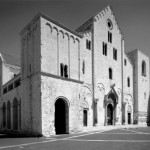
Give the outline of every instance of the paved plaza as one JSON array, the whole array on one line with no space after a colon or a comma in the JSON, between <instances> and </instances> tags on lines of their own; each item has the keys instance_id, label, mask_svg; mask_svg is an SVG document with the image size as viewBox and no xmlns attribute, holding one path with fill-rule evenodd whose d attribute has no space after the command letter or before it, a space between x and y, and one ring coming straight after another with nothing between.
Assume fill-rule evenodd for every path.
<instances>
[{"instance_id":1,"label":"paved plaza","mask_svg":"<svg viewBox=\"0 0 150 150\"><path fill-rule=\"evenodd\" d=\"M150 148L150 127L141 127L137 128L127 128L113 129L94 131L81 133L70 135L69 134L52 136L48 138L21 138L9 137L1 135L0 138L0 150L2 149L11 150L18 150L22 149L27 150L57 150L135 150L133 149L140 150L149 150Z\"/></svg>"}]
</instances>

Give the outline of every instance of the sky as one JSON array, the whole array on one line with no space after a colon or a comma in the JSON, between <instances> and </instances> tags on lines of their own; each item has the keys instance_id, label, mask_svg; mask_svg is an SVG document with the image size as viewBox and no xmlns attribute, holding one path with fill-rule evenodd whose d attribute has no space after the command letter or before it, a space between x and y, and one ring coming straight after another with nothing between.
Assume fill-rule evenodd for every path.
<instances>
[{"instance_id":1,"label":"sky","mask_svg":"<svg viewBox=\"0 0 150 150\"><path fill-rule=\"evenodd\" d=\"M150 57L150 0L0 0L0 51L14 56L20 57L20 32L33 18L39 11L45 14L68 27L69 28L74 30L78 28L79 26L106 7L107 5L111 5L119 26L124 36L125 42L125 51L127 52L135 49L139 49L148 56Z\"/></svg>"}]
</instances>

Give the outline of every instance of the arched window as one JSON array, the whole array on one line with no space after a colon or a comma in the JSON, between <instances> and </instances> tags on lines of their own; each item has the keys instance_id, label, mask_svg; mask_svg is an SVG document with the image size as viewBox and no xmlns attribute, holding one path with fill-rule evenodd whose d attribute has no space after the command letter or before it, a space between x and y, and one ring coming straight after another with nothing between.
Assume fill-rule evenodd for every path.
<instances>
[{"instance_id":1,"label":"arched window","mask_svg":"<svg viewBox=\"0 0 150 150\"><path fill-rule=\"evenodd\" d=\"M3 105L3 109L2 107L3 117L3 126L5 129L6 125L6 106L4 102Z\"/></svg>"},{"instance_id":2,"label":"arched window","mask_svg":"<svg viewBox=\"0 0 150 150\"><path fill-rule=\"evenodd\" d=\"M18 130L18 103L17 99L14 99L13 104L13 128L14 130Z\"/></svg>"},{"instance_id":3,"label":"arched window","mask_svg":"<svg viewBox=\"0 0 150 150\"><path fill-rule=\"evenodd\" d=\"M109 79L112 79L113 77L112 69L110 67L109 69Z\"/></svg>"},{"instance_id":4,"label":"arched window","mask_svg":"<svg viewBox=\"0 0 150 150\"><path fill-rule=\"evenodd\" d=\"M130 78L128 76L127 81L127 86L130 87Z\"/></svg>"},{"instance_id":5,"label":"arched window","mask_svg":"<svg viewBox=\"0 0 150 150\"><path fill-rule=\"evenodd\" d=\"M145 76L146 76L146 63L143 59L142 64L142 75Z\"/></svg>"},{"instance_id":6,"label":"arched window","mask_svg":"<svg viewBox=\"0 0 150 150\"><path fill-rule=\"evenodd\" d=\"M7 128L10 129L11 129L11 106L9 100L7 103Z\"/></svg>"}]
</instances>

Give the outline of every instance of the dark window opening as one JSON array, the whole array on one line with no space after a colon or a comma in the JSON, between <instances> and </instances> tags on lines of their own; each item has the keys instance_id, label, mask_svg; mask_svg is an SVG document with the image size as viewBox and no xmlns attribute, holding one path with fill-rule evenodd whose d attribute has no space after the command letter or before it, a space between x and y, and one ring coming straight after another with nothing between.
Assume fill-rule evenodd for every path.
<instances>
[{"instance_id":1,"label":"dark window opening","mask_svg":"<svg viewBox=\"0 0 150 150\"><path fill-rule=\"evenodd\" d=\"M63 78L64 72L64 66L61 62L60 67L60 74Z\"/></svg>"},{"instance_id":2,"label":"dark window opening","mask_svg":"<svg viewBox=\"0 0 150 150\"><path fill-rule=\"evenodd\" d=\"M68 66L66 64L64 67L64 77L66 77L67 79L68 75Z\"/></svg>"},{"instance_id":3,"label":"dark window opening","mask_svg":"<svg viewBox=\"0 0 150 150\"><path fill-rule=\"evenodd\" d=\"M3 89L3 94L7 93L7 87Z\"/></svg>"},{"instance_id":4,"label":"dark window opening","mask_svg":"<svg viewBox=\"0 0 150 150\"><path fill-rule=\"evenodd\" d=\"M144 61L142 61L142 75L145 76L146 76L146 62Z\"/></svg>"},{"instance_id":5,"label":"dark window opening","mask_svg":"<svg viewBox=\"0 0 150 150\"><path fill-rule=\"evenodd\" d=\"M87 117L88 119L87 115L88 115L87 111L88 113L87 109L84 109L83 112L83 126L87 126Z\"/></svg>"},{"instance_id":6,"label":"dark window opening","mask_svg":"<svg viewBox=\"0 0 150 150\"><path fill-rule=\"evenodd\" d=\"M68 66L63 64L62 62L60 65L60 74L63 78L64 77L68 78Z\"/></svg>"},{"instance_id":7,"label":"dark window opening","mask_svg":"<svg viewBox=\"0 0 150 150\"><path fill-rule=\"evenodd\" d=\"M113 48L113 59L116 60L117 60L117 49Z\"/></svg>"},{"instance_id":8,"label":"dark window opening","mask_svg":"<svg viewBox=\"0 0 150 150\"><path fill-rule=\"evenodd\" d=\"M124 64L126 67L127 63L127 60L125 58L124 60Z\"/></svg>"},{"instance_id":9,"label":"dark window opening","mask_svg":"<svg viewBox=\"0 0 150 150\"><path fill-rule=\"evenodd\" d=\"M112 43L112 33L108 31L108 42Z\"/></svg>"},{"instance_id":10,"label":"dark window opening","mask_svg":"<svg viewBox=\"0 0 150 150\"><path fill-rule=\"evenodd\" d=\"M16 80L14 83L14 87L16 87L20 86L21 82L20 84L20 79Z\"/></svg>"},{"instance_id":11,"label":"dark window opening","mask_svg":"<svg viewBox=\"0 0 150 150\"><path fill-rule=\"evenodd\" d=\"M90 50L91 50L91 41L87 40L86 41L86 48Z\"/></svg>"},{"instance_id":12,"label":"dark window opening","mask_svg":"<svg viewBox=\"0 0 150 150\"><path fill-rule=\"evenodd\" d=\"M104 43L103 41L103 55L107 56L107 43Z\"/></svg>"},{"instance_id":13,"label":"dark window opening","mask_svg":"<svg viewBox=\"0 0 150 150\"><path fill-rule=\"evenodd\" d=\"M83 74L85 74L85 61L83 59L82 70Z\"/></svg>"},{"instance_id":14,"label":"dark window opening","mask_svg":"<svg viewBox=\"0 0 150 150\"><path fill-rule=\"evenodd\" d=\"M112 70L113 69L109 68L109 79L112 79L113 78L112 74Z\"/></svg>"},{"instance_id":15,"label":"dark window opening","mask_svg":"<svg viewBox=\"0 0 150 150\"><path fill-rule=\"evenodd\" d=\"M10 84L8 87L8 91L12 90L13 88L13 84Z\"/></svg>"},{"instance_id":16,"label":"dark window opening","mask_svg":"<svg viewBox=\"0 0 150 150\"><path fill-rule=\"evenodd\" d=\"M127 80L127 84L129 88L130 86L130 78L128 76Z\"/></svg>"}]
</instances>

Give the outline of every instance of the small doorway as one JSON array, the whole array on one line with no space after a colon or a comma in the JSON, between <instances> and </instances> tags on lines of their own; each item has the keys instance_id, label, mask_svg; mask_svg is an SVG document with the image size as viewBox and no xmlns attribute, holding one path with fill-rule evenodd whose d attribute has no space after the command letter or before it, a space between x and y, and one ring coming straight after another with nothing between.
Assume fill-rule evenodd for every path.
<instances>
[{"instance_id":1,"label":"small doorway","mask_svg":"<svg viewBox=\"0 0 150 150\"><path fill-rule=\"evenodd\" d=\"M88 109L84 109L83 112L83 125L86 126L87 126L87 113L88 115L87 110Z\"/></svg>"},{"instance_id":2,"label":"small doorway","mask_svg":"<svg viewBox=\"0 0 150 150\"><path fill-rule=\"evenodd\" d=\"M107 109L107 125L113 125L113 108L112 104L108 104Z\"/></svg>"},{"instance_id":3,"label":"small doorway","mask_svg":"<svg viewBox=\"0 0 150 150\"><path fill-rule=\"evenodd\" d=\"M128 113L128 124L131 124L131 113Z\"/></svg>"},{"instance_id":4,"label":"small doorway","mask_svg":"<svg viewBox=\"0 0 150 150\"><path fill-rule=\"evenodd\" d=\"M55 128L56 134L65 134L69 133L69 113L68 102L67 104L66 100L62 99L58 99L55 104Z\"/></svg>"}]
</instances>

